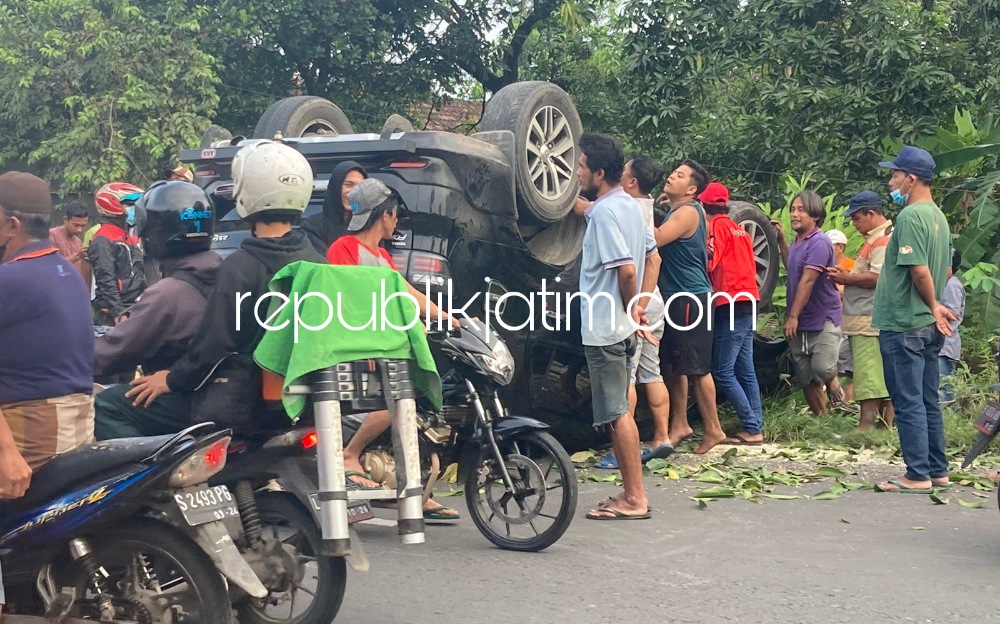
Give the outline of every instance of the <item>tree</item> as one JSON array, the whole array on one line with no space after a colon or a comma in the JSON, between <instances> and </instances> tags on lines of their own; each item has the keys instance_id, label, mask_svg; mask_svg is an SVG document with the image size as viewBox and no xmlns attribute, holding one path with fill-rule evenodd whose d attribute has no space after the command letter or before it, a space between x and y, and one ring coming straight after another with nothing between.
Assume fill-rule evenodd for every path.
<instances>
[{"instance_id":1,"label":"tree","mask_svg":"<svg viewBox=\"0 0 1000 624\"><path fill-rule=\"evenodd\" d=\"M80 192L89 195L105 182L124 179L144 186L157 179L166 165L173 162L181 148L194 143L214 113L218 98L212 57L201 50L197 38L205 10L189 10L176 0L164 0L142 8L130 0L20 0L0 3L0 131L5 137L0 152L0 163L27 162L43 175L62 193Z\"/></svg>"},{"instance_id":2,"label":"tree","mask_svg":"<svg viewBox=\"0 0 1000 624\"><path fill-rule=\"evenodd\" d=\"M786 171L811 172L837 183L847 192L873 178L874 164L883 156L882 141L887 135L911 140L933 133L957 106L972 107L997 85L992 54L996 44L984 45L1000 24L993 0L984 12L976 0L937 1L931 10L909 0L871 0L863 3L844 0L666 0L627 0L625 13L636 26L627 38L630 105L639 121L635 139L671 159L689 155L710 164L727 177L741 177L750 194L764 193L778 174ZM970 25L966 18L974 8L979 22Z\"/></svg>"}]
</instances>

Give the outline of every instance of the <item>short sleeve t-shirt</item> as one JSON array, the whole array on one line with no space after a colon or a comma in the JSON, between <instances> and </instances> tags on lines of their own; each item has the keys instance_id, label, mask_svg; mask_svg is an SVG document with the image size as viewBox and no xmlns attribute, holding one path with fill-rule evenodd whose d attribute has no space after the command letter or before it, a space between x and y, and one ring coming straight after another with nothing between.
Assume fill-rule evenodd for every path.
<instances>
[{"instance_id":1,"label":"short sleeve t-shirt","mask_svg":"<svg viewBox=\"0 0 1000 624\"><path fill-rule=\"evenodd\" d=\"M835 266L835 254L829 238L817 228L803 240L796 240L790 248L787 266L787 310L793 306L801 279L806 270L818 271L819 275L814 285L807 303L800 313L798 323L798 331L821 331L826 321L830 320L838 328L842 321L842 307L840 293L836 286L828 277L825 271L827 267Z\"/></svg>"},{"instance_id":2,"label":"short sleeve t-shirt","mask_svg":"<svg viewBox=\"0 0 1000 624\"><path fill-rule=\"evenodd\" d=\"M354 236L347 235L341 237L334 242L327 251L326 258L330 264L337 265L372 266L390 268L398 271L388 252L382 248L371 249Z\"/></svg>"},{"instance_id":3,"label":"short sleeve t-shirt","mask_svg":"<svg viewBox=\"0 0 1000 624\"><path fill-rule=\"evenodd\" d=\"M627 264L635 264L637 285L641 285L646 257L657 252L652 232L645 227L641 211L634 200L619 187L605 194L592 204L586 213L587 227L584 238L580 279L581 325L582 343L588 346L607 346L623 341L635 331L621 297L617 268Z\"/></svg>"},{"instance_id":4,"label":"short sleeve t-shirt","mask_svg":"<svg viewBox=\"0 0 1000 624\"><path fill-rule=\"evenodd\" d=\"M874 305L875 289L856 286L845 286L844 291L843 324L843 334L848 335L877 336L879 331L871 326L871 317ZM885 252L890 236L892 221L887 221L867 234L866 241L860 250L856 264L851 273L857 275L868 273L880 274L884 264Z\"/></svg>"},{"instance_id":5,"label":"short sleeve t-shirt","mask_svg":"<svg viewBox=\"0 0 1000 624\"><path fill-rule=\"evenodd\" d=\"M917 202L905 207L896 218L893 232L886 247L885 261L876 289L872 323L876 329L900 332L905 332L929 326L935 322L932 312L924 302L913 282L910 273L911 266L928 266L932 277L936 300L941 300L947 279L947 270L950 265L951 237L946 217L934 202Z\"/></svg>"}]
</instances>

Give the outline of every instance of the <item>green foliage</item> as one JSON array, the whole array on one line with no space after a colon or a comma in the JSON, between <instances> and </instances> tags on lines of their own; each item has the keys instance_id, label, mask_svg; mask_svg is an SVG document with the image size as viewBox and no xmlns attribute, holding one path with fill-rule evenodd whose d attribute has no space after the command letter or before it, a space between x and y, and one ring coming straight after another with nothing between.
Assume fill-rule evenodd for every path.
<instances>
[{"instance_id":1,"label":"green foliage","mask_svg":"<svg viewBox=\"0 0 1000 624\"><path fill-rule=\"evenodd\" d=\"M164 166L173 162L181 148L196 141L218 104L213 58L200 48L197 36L206 13L205 9L188 9L176 0L166 0L144 7L130 0L25 0L0 4L0 129L5 139L0 147L0 164L6 167L27 163L41 173L62 193L92 194L100 184L117 178L145 185L159 178Z\"/></svg>"}]
</instances>

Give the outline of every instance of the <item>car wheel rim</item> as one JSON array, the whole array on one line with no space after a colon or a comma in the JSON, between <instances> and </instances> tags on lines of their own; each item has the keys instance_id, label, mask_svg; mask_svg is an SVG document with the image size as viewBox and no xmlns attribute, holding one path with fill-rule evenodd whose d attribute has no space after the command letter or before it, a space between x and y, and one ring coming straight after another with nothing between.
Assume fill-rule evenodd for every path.
<instances>
[{"instance_id":1,"label":"car wheel rim","mask_svg":"<svg viewBox=\"0 0 1000 624\"><path fill-rule=\"evenodd\" d=\"M747 220L739 224L750 234L756 263L756 280L758 289L762 289L768 272L771 267L771 257L769 245L766 235L762 228L755 222L751 220Z\"/></svg>"},{"instance_id":2,"label":"car wheel rim","mask_svg":"<svg viewBox=\"0 0 1000 624\"><path fill-rule=\"evenodd\" d=\"M321 136L335 136L339 135L339 131L327 121L319 119L315 119L307 123L300 137Z\"/></svg>"},{"instance_id":3,"label":"car wheel rim","mask_svg":"<svg viewBox=\"0 0 1000 624\"><path fill-rule=\"evenodd\" d=\"M575 152L575 140L568 119L559 109L552 106L544 106L536 112L529 126L526 143L526 151L529 177L538 194L546 200L558 199L570 188L574 174Z\"/></svg>"}]
</instances>

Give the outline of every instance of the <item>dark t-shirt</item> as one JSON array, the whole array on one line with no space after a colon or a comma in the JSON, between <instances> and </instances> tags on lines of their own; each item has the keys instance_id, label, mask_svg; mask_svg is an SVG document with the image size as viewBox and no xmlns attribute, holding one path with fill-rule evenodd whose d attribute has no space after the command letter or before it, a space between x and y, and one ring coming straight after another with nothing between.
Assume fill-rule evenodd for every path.
<instances>
[{"instance_id":1,"label":"dark t-shirt","mask_svg":"<svg viewBox=\"0 0 1000 624\"><path fill-rule=\"evenodd\" d=\"M787 267L787 309L791 311L801 279L806 270L818 271L819 275L814 285L809 299L799 315L798 331L821 331L828 318L837 328L842 324L842 305L839 291L836 286L825 273L826 268L836 265L832 244L826 234L817 229L803 240L794 242L790 248Z\"/></svg>"},{"instance_id":2,"label":"dark t-shirt","mask_svg":"<svg viewBox=\"0 0 1000 624\"><path fill-rule=\"evenodd\" d=\"M89 293L78 270L48 240L29 244L11 260L0 266L0 404L55 398L78 393L91 394L93 385L94 336Z\"/></svg>"}]
</instances>

